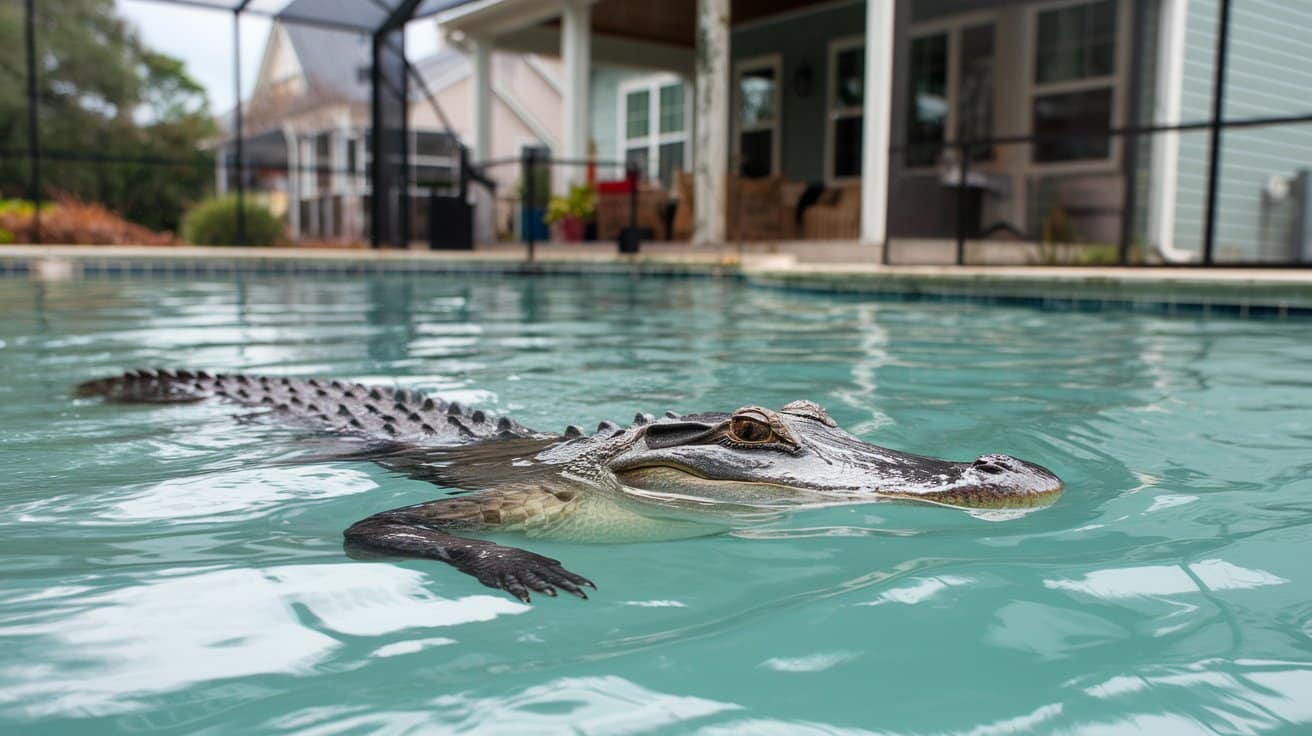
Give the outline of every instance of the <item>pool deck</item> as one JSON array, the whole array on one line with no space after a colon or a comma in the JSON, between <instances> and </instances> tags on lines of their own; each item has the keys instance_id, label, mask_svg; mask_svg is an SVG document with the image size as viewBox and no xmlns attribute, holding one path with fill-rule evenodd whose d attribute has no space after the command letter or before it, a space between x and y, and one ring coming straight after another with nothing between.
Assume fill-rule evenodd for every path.
<instances>
[{"instance_id":1,"label":"pool deck","mask_svg":"<svg viewBox=\"0 0 1312 736\"><path fill-rule=\"evenodd\" d=\"M1312 316L1312 270L1151 267L953 266L882 265L874 261L878 250L847 246L784 247L775 252L724 247L696 248L681 244L645 244L640 255L620 255L611 245L540 244L534 262L527 263L523 246L496 246L465 251L274 248L85 246L0 246L0 275L45 279L139 277L212 277L244 273L267 275L398 273L645 275L684 278L706 277L737 278L762 287L928 301L976 301L1091 310L1119 308L1274 316Z\"/></svg>"}]
</instances>

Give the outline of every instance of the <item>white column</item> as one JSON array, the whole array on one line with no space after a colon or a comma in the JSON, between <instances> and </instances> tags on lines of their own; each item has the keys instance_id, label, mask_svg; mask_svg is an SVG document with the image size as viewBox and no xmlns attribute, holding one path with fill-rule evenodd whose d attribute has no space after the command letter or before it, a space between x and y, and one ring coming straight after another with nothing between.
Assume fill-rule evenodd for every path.
<instances>
[{"instance_id":1,"label":"white column","mask_svg":"<svg viewBox=\"0 0 1312 736\"><path fill-rule=\"evenodd\" d=\"M1180 263L1200 260L1200 250L1177 248L1174 240L1180 151L1180 133L1172 131L1157 135L1152 144L1152 180L1148 217L1150 240L1168 262ZM1160 11L1154 124L1162 126L1171 126L1180 124L1188 16L1187 0L1163 0Z\"/></svg>"},{"instance_id":2,"label":"white column","mask_svg":"<svg viewBox=\"0 0 1312 736\"><path fill-rule=\"evenodd\" d=\"M867 0L862 168L861 239L866 244L883 245L886 240L890 131L895 29L895 0Z\"/></svg>"},{"instance_id":3,"label":"white column","mask_svg":"<svg viewBox=\"0 0 1312 736\"><path fill-rule=\"evenodd\" d=\"M730 0L698 0L695 60L695 105L694 224L693 243L701 245L724 243L726 228L726 176L729 162L730 82Z\"/></svg>"},{"instance_id":4,"label":"white column","mask_svg":"<svg viewBox=\"0 0 1312 736\"><path fill-rule=\"evenodd\" d=\"M473 71L471 88L473 96L473 162L483 162L491 157L491 58L492 42L486 39L472 39L471 46L473 61Z\"/></svg>"},{"instance_id":5,"label":"white column","mask_svg":"<svg viewBox=\"0 0 1312 736\"><path fill-rule=\"evenodd\" d=\"M293 241L299 240L301 236L300 209L300 195L302 179L302 174L300 170L300 151L299 141L293 128L288 125L283 125L283 135L286 142L288 163L287 198L287 212L290 235Z\"/></svg>"},{"instance_id":6,"label":"white column","mask_svg":"<svg viewBox=\"0 0 1312 736\"><path fill-rule=\"evenodd\" d=\"M553 158L580 160L586 159L589 134L589 107L591 44L591 4L586 0L565 0L562 19L561 52L564 67L563 112L564 151L553 152ZM556 167L554 175L556 193L564 194L570 182L583 182L586 171L581 167Z\"/></svg>"},{"instance_id":7,"label":"white column","mask_svg":"<svg viewBox=\"0 0 1312 736\"><path fill-rule=\"evenodd\" d=\"M228 153L228 148L226 144L216 149L216 192L219 197L227 194L227 186L228 174L226 161Z\"/></svg>"}]
</instances>

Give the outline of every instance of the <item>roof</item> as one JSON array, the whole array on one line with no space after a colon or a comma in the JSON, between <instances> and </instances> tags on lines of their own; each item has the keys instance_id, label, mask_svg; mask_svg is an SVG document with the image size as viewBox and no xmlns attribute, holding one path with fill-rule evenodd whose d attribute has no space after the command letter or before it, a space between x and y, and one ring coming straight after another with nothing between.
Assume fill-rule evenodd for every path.
<instances>
[{"instance_id":1,"label":"roof","mask_svg":"<svg viewBox=\"0 0 1312 736\"><path fill-rule=\"evenodd\" d=\"M292 23L283 25L288 39L305 75L307 85L316 96L353 102L369 102L371 94L369 75L371 43L368 36Z\"/></svg>"},{"instance_id":2,"label":"roof","mask_svg":"<svg viewBox=\"0 0 1312 736\"><path fill-rule=\"evenodd\" d=\"M241 13L279 19L289 23L299 23L337 30L371 33L380 29L385 22L406 0L160 0L178 5ZM420 0L408 20L420 20L477 0Z\"/></svg>"},{"instance_id":3,"label":"roof","mask_svg":"<svg viewBox=\"0 0 1312 736\"><path fill-rule=\"evenodd\" d=\"M326 21L368 32L381 27L390 15L390 8L399 4L400 0L381 0L377 2L370 0L294 0L285 5L276 15L278 19L285 22L289 26L310 27L310 23L297 21Z\"/></svg>"},{"instance_id":4,"label":"roof","mask_svg":"<svg viewBox=\"0 0 1312 736\"><path fill-rule=\"evenodd\" d=\"M286 31L294 52L306 76L307 85L318 95L344 101L369 103L371 94L369 76L371 43L368 35L303 23L294 19L302 17L330 17L345 23L371 27L383 21L383 9L374 3L361 0L294 0L285 7L278 17ZM452 50L444 49L412 63L425 80L437 80L467 61L464 55ZM434 13L469 0L428 0L419 7L420 12L430 6ZM398 0L389 0L386 5L395 5Z\"/></svg>"}]
</instances>

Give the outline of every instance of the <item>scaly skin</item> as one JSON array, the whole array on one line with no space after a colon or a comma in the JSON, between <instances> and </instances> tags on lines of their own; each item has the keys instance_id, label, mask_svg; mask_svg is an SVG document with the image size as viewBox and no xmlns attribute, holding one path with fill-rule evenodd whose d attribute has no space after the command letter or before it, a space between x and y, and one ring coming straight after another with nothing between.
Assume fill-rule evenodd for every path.
<instances>
[{"instance_id":1,"label":"scaly skin","mask_svg":"<svg viewBox=\"0 0 1312 736\"><path fill-rule=\"evenodd\" d=\"M630 541L695 536L778 515L781 511L823 504L908 500L976 508L1032 508L1052 503L1062 491L1061 481L1048 470L1004 455L984 455L966 464L898 452L864 442L841 430L822 408L809 401L792 402L778 411L748 406L731 413L638 415L627 428L603 421L591 436L572 425L559 434L534 431L510 419L410 391L385 389L343 381L157 370L135 372L80 384L75 395L126 403L181 403L217 398L242 406L262 408L278 422L359 441L356 455L413 477L474 492L378 513L354 524L343 533L349 554L415 557L440 561L527 602L534 591L555 597L559 588L585 599L592 582L563 568L557 560L465 535L505 531L579 541Z\"/></svg>"}]
</instances>

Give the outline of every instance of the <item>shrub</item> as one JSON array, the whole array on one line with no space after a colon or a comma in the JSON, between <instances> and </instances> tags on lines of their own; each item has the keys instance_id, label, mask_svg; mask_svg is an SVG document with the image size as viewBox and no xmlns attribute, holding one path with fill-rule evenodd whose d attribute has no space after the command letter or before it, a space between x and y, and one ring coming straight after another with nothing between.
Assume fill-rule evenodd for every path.
<instances>
[{"instance_id":1,"label":"shrub","mask_svg":"<svg viewBox=\"0 0 1312 736\"><path fill-rule=\"evenodd\" d=\"M594 219L596 210L596 201L594 189L589 185L571 185L568 197L551 197L544 220L548 224L554 224L567 217L571 217L586 222Z\"/></svg>"},{"instance_id":2,"label":"shrub","mask_svg":"<svg viewBox=\"0 0 1312 736\"><path fill-rule=\"evenodd\" d=\"M55 195L55 202L42 202L40 222L40 242L55 244L118 245L172 245L175 241L171 233L158 233L126 220L98 203L83 202L63 193ZM4 231L10 241L29 243L36 241L34 209L30 202L23 200L0 200L0 231ZM7 237L0 233L0 242Z\"/></svg>"},{"instance_id":3,"label":"shrub","mask_svg":"<svg viewBox=\"0 0 1312 736\"><path fill-rule=\"evenodd\" d=\"M234 194L205 200L193 207L186 215L183 222L183 235L186 241L196 245L238 245L238 198ZM267 246L279 244L283 239L283 226L281 221L262 203L246 197L242 209L245 219L245 245L256 246Z\"/></svg>"}]
</instances>

